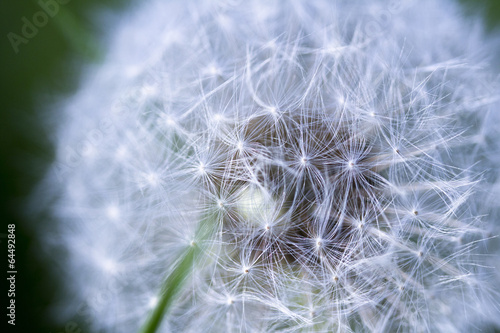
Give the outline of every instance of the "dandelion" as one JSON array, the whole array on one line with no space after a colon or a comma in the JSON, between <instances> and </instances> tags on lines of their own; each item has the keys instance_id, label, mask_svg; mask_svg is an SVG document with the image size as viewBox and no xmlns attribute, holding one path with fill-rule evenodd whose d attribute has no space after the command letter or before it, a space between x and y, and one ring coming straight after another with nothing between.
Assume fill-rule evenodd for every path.
<instances>
[{"instance_id":1,"label":"dandelion","mask_svg":"<svg viewBox=\"0 0 500 333\"><path fill-rule=\"evenodd\" d=\"M492 200L483 199L496 178L486 169L495 170L495 114L499 94L495 75L484 56L495 52L492 43L449 2L357 2L317 0L313 1L191 2L184 4L149 1L124 25L105 62L66 107L64 122L56 137L57 155L53 170L58 177L48 178L59 196L52 212L59 222L57 244L68 252L65 282L75 298L62 303L67 309L79 299L91 308L93 328L108 331L137 332L465 332L498 321L497 297L491 286L495 273L484 254L495 227ZM88 146L92 154L78 153L79 146ZM91 141L96 128L100 139Z\"/></svg>"}]
</instances>

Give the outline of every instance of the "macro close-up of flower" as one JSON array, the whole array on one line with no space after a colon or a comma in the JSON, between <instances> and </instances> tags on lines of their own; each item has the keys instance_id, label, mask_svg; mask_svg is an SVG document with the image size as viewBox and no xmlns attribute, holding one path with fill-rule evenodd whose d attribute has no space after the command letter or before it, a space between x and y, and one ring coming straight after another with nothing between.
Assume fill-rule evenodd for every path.
<instances>
[{"instance_id":1,"label":"macro close-up of flower","mask_svg":"<svg viewBox=\"0 0 500 333\"><path fill-rule=\"evenodd\" d=\"M55 157L30 200L42 206L52 223L32 226L58 271L59 296L51 307L51 317L83 332L495 332L500 330L500 252L499 235L500 107L498 40L485 33L480 17L466 15L455 1L333 1L329 0L255 1L170 1L150 0L132 5L107 38L106 54L100 62L87 68L76 91L55 103L46 122Z\"/></svg>"}]
</instances>

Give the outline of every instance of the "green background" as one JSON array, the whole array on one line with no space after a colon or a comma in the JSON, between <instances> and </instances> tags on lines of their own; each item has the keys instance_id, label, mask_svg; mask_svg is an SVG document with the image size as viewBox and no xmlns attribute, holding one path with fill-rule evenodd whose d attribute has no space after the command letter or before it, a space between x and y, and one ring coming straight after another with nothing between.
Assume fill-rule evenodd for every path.
<instances>
[{"instance_id":1,"label":"green background","mask_svg":"<svg viewBox=\"0 0 500 333\"><path fill-rule=\"evenodd\" d=\"M117 17L128 5L128 0L71 0L68 4L60 5L60 12L48 21L28 43L19 45L19 52L15 53L7 37L9 31L21 35L22 16L32 21L32 15L41 10L36 1L4 0L0 5L0 78L0 93L0 216L2 223L0 231L0 255L2 274L0 292L2 301L0 307L4 309L7 305L7 287L6 283L7 259L6 243L7 224L16 223L16 263L18 271L16 285L16 327L8 327L7 332L79 332L71 326L57 326L47 314L47 310L54 298L59 284L56 273L40 255L40 245L31 225L35 223L49 223L41 217L36 221L25 218L26 201L30 192L43 175L52 158L52 152L47 138L49 133L40 120L49 118L41 112L49 112L44 105L50 105L57 96L70 94L77 89L77 84L84 64L96 62L102 57L101 36L106 34L112 23L95 20L94 12L105 10ZM461 0L468 13L479 12L485 16L490 33L499 36L500 16L500 0ZM3 309L0 327L8 320ZM81 333L89 331L80 325Z\"/></svg>"}]
</instances>

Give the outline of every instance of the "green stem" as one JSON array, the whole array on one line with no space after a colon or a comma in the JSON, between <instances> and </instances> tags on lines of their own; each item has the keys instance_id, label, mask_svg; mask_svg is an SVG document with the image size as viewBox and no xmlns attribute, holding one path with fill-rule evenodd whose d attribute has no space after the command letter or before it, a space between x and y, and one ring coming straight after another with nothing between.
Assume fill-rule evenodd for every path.
<instances>
[{"instance_id":1,"label":"green stem","mask_svg":"<svg viewBox=\"0 0 500 333\"><path fill-rule=\"evenodd\" d=\"M160 298L156 306L145 324L140 331L142 333L154 333L158 328L166 312L170 307L176 296L182 288L188 276L192 270L191 268L195 260L196 255L199 249L199 247L195 245L188 250L180 262L166 279L163 285Z\"/></svg>"},{"instance_id":2,"label":"green stem","mask_svg":"<svg viewBox=\"0 0 500 333\"><path fill-rule=\"evenodd\" d=\"M194 243L187 249L179 263L177 265L167 277L163 283L158 302L145 323L140 329L140 333L152 333L156 332L160 325L162 320L169 309L172 305L178 294L181 290L188 277L193 270L193 266L196 265L197 259L199 259L199 255L202 251L201 243L209 238L216 223L208 223L214 221L212 218L204 218L201 222L196 233L196 238L201 244Z\"/></svg>"}]
</instances>

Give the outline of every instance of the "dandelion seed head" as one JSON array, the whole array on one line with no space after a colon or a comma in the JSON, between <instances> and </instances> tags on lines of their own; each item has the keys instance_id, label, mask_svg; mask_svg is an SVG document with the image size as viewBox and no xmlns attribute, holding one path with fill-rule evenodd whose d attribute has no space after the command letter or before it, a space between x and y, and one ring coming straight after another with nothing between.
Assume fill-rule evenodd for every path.
<instances>
[{"instance_id":1,"label":"dandelion seed head","mask_svg":"<svg viewBox=\"0 0 500 333\"><path fill-rule=\"evenodd\" d=\"M212 116L214 117L212 118L214 122L218 123L224 120L224 119L223 115L219 114L220 113L216 113Z\"/></svg>"},{"instance_id":2,"label":"dandelion seed head","mask_svg":"<svg viewBox=\"0 0 500 333\"><path fill-rule=\"evenodd\" d=\"M102 269L103 270L107 273L112 274L114 274L118 272L118 265L114 260L107 258L98 258L99 262L98 263Z\"/></svg>"},{"instance_id":3,"label":"dandelion seed head","mask_svg":"<svg viewBox=\"0 0 500 333\"><path fill-rule=\"evenodd\" d=\"M448 1L390 4L384 1L341 2L324 0L287 2L193 1L188 4L151 0L140 6L132 19L121 27L104 63L71 101L55 143L57 180L48 177L57 196L52 210L60 239L47 238L68 253L65 280L72 295L94 309L92 328L119 331L137 329L161 303L163 281L191 253L194 258L180 292L174 297L158 331L171 332L392 332L452 332L472 330L498 320L498 296L494 290L490 257L486 256L498 217L498 202L486 194L498 188L498 132L492 124L497 123L498 80L484 55L496 51L494 44ZM93 297L111 276L119 286L97 302ZM101 125L104 117L112 126Z\"/></svg>"},{"instance_id":4,"label":"dandelion seed head","mask_svg":"<svg viewBox=\"0 0 500 333\"><path fill-rule=\"evenodd\" d=\"M320 250L322 248L323 244L323 240L321 238L317 237L315 240L315 242L316 250Z\"/></svg>"},{"instance_id":5,"label":"dandelion seed head","mask_svg":"<svg viewBox=\"0 0 500 333\"><path fill-rule=\"evenodd\" d=\"M148 302L148 307L152 309L153 308L158 304L158 298L155 296L154 296L150 298Z\"/></svg>"},{"instance_id":6,"label":"dandelion seed head","mask_svg":"<svg viewBox=\"0 0 500 333\"><path fill-rule=\"evenodd\" d=\"M171 127L175 125L175 120L170 116L165 116L164 118L165 124L169 127Z\"/></svg>"},{"instance_id":7,"label":"dandelion seed head","mask_svg":"<svg viewBox=\"0 0 500 333\"><path fill-rule=\"evenodd\" d=\"M145 179L146 181L149 185L154 187L158 185L160 181L159 175L158 174L154 172L151 172L145 175Z\"/></svg>"},{"instance_id":8,"label":"dandelion seed head","mask_svg":"<svg viewBox=\"0 0 500 333\"><path fill-rule=\"evenodd\" d=\"M206 173L206 167L204 163L200 162L200 163L197 168L198 172L202 175Z\"/></svg>"},{"instance_id":9,"label":"dandelion seed head","mask_svg":"<svg viewBox=\"0 0 500 333\"><path fill-rule=\"evenodd\" d=\"M128 150L126 146L121 146L116 150L115 155L117 159L123 161L127 158L128 152Z\"/></svg>"},{"instance_id":10,"label":"dandelion seed head","mask_svg":"<svg viewBox=\"0 0 500 333\"><path fill-rule=\"evenodd\" d=\"M110 205L112 206L108 206L106 210L106 215L112 220L118 220L120 217L120 212L119 207L118 207L115 205Z\"/></svg>"},{"instance_id":11,"label":"dandelion seed head","mask_svg":"<svg viewBox=\"0 0 500 333\"><path fill-rule=\"evenodd\" d=\"M244 143L242 141L238 141L237 144L237 148L240 153L242 153L244 150Z\"/></svg>"}]
</instances>

